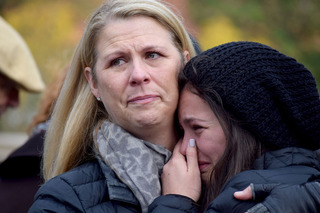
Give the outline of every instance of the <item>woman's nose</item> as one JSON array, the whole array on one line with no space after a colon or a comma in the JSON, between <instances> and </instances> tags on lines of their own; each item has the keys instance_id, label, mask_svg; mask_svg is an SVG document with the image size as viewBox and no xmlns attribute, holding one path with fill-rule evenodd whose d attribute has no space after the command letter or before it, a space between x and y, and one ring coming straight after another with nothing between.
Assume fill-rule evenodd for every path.
<instances>
[{"instance_id":1,"label":"woman's nose","mask_svg":"<svg viewBox=\"0 0 320 213\"><path fill-rule=\"evenodd\" d=\"M148 67L141 61L139 60L134 60L132 64L130 80L129 81L131 86L134 86L149 83L150 81L150 76L148 71Z\"/></svg>"},{"instance_id":2,"label":"woman's nose","mask_svg":"<svg viewBox=\"0 0 320 213\"><path fill-rule=\"evenodd\" d=\"M180 153L184 155L186 155L186 152L189 140L188 138L184 136L182 140L182 142L180 148Z\"/></svg>"}]
</instances>

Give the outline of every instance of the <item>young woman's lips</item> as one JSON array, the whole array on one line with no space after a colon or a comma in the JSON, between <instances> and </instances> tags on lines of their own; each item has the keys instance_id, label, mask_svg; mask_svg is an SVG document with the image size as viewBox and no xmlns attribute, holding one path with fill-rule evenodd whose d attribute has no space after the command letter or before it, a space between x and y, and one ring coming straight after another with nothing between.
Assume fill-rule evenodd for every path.
<instances>
[{"instance_id":1,"label":"young woman's lips","mask_svg":"<svg viewBox=\"0 0 320 213\"><path fill-rule=\"evenodd\" d=\"M144 95L146 96L141 96L135 97L131 99L129 99L128 103L131 104L146 104L151 102L158 98L158 96L154 95Z\"/></svg>"},{"instance_id":2,"label":"young woman's lips","mask_svg":"<svg viewBox=\"0 0 320 213\"><path fill-rule=\"evenodd\" d=\"M210 165L208 162L199 162L199 166L200 172L205 172L207 167Z\"/></svg>"}]
</instances>

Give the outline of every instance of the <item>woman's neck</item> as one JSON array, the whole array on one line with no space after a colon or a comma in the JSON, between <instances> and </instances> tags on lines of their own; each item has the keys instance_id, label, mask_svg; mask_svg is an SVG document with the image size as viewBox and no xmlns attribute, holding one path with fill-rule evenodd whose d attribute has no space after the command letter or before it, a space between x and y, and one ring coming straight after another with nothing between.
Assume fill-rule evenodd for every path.
<instances>
[{"instance_id":1,"label":"woman's neck","mask_svg":"<svg viewBox=\"0 0 320 213\"><path fill-rule=\"evenodd\" d=\"M163 146L169 150L172 151L179 138L178 139L178 135L176 127L173 123L172 125L166 125L154 127L146 128L139 134L141 135L137 135L135 136L151 143Z\"/></svg>"}]
</instances>

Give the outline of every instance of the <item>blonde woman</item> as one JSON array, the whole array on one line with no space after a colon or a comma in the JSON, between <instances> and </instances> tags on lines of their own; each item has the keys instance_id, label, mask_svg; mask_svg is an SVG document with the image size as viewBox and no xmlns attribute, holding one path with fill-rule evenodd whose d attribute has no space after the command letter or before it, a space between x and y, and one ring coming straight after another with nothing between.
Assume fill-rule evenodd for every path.
<instances>
[{"instance_id":1,"label":"blonde woman","mask_svg":"<svg viewBox=\"0 0 320 213\"><path fill-rule=\"evenodd\" d=\"M147 212L148 206L161 192L159 177L163 166L171 156L171 152L178 138L174 115L178 100L177 76L182 67L195 53L192 41L178 16L160 1L152 0L112 0L106 2L95 11L86 27L81 40L77 47L70 67L54 110L46 137L44 150L43 173L46 182L37 193L34 204L28 212Z\"/></svg>"}]
</instances>

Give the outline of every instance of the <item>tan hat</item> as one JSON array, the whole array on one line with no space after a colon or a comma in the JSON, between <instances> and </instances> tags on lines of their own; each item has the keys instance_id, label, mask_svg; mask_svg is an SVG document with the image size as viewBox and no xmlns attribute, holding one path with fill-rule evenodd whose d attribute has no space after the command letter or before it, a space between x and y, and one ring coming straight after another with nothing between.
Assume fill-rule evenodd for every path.
<instances>
[{"instance_id":1,"label":"tan hat","mask_svg":"<svg viewBox=\"0 0 320 213\"><path fill-rule=\"evenodd\" d=\"M17 83L25 90L31 92L40 92L46 87L42 79L34 59L27 45L21 36L0 16L0 72Z\"/></svg>"}]
</instances>

